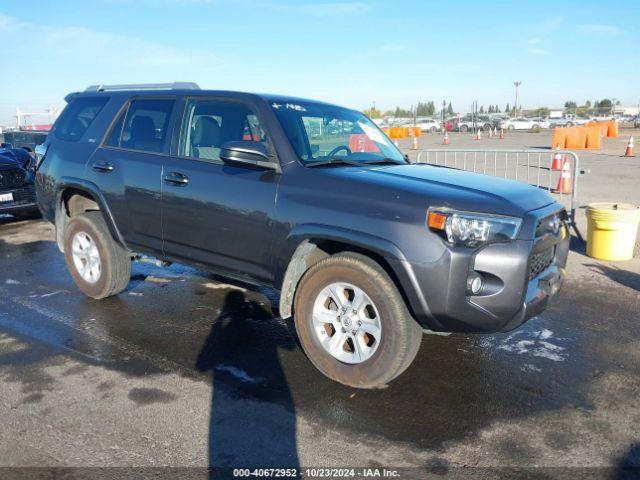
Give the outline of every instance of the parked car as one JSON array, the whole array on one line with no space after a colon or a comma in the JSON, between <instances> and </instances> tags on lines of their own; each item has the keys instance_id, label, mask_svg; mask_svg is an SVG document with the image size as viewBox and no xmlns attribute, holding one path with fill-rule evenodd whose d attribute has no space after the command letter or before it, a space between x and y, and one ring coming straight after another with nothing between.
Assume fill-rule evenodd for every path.
<instances>
[{"instance_id":1,"label":"parked car","mask_svg":"<svg viewBox=\"0 0 640 480\"><path fill-rule=\"evenodd\" d=\"M538 117L534 117L531 119L539 128L543 129L547 129L551 127L550 126L551 122L546 118Z\"/></svg>"},{"instance_id":2,"label":"parked car","mask_svg":"<svg viewBox=\"0 0 640 480\"><path fill-rule=\"evenodd\" d=\"M561 127L571 127L575 125L574 120L573 118L561 117L563 118L550 118L549 120L550 124L550 128Z\"/></svg>"},{"instance_id":3,"label":"parked car","mask_svg":"<svg viewBox=\"0 0 640 480\"><path fill-rule=\"evenodd\" d=\"M580 125L584 125L592 120L590 117L574 115L568 115L561 118L556 118L550 119L550 128L559 127L570 127Z\"/></svg>"},{"instance_id":4,"label":"parked car","mask_svg":"<svg viewBox=\"0 0 640 480\"><path fill-rule=\"evenodd\" d=\"M636 128L640 128L640 115L639 115L635 117L634 123L634 127Z\"/></svg>"},{"instance_id":5,"label":"parked car","mask_svg":"<svg viewBox=\"0 0 640 480\"><path fill-rule=\"evenodd\" d=\"M38 215L34 183L34 160L28 151L22 148L14 148L4 143L0 150L0 213L9 213L21 217L32 217Z\"/></svg>"},{"instance_id":6,"label":"parked car","mask_svg":"<svg viewBox=\"0 0 640 480\"><path fill-rule=\"evenodd\" d=\"M466 116L459 118L456 124L457 131L464 132L462 133L474 130L476 128L486 131L493 128L494 126L489 117L483 116L476 116L475 118L470 115L466 115Z\"/></svg>"},{"instance_id":7,"label":"parked car","mask_svg":"<svg viewBox=\"0 0 640 480\"><path fill-rule=\"evenodd\" d=\"M424 118L422 119L417 119L416 124L415 122L415 127L420 128L422 132L427 132L434 133L442 129L441 123L439 121L432 119Z\"/></svg>"},{"instance_id":8,"label":"parked car","mask_svg":"<svg viewBox=\"0 0 640 480\"><path fill-rule=\"evenodd\" d=\"M192 264L244 282L267 285L279 291L279 314L284 320L292 317L299 343L312 363L329 378L354 387L371 388L384 386L409 367L420 346L423 330L485 333L511 330L544 310L563 282L569 244L565 209L543 190L523 183L441 167L409 163L399 149L361 112L315 101L281 96L199 90L194 83L121 88L95 87L67 96L68 104L39 153L37 180L38 203L47 220L55 224L57 241L76 286L89 297L100 299L121 293L130 281L132 259L142 253L165 261ZM350 126L351 134L333 133L314 138L307 131L313 124ZM352 151L349 145L354 138L366 144L364 151Z\"/></svg>"},{"instance_id":9,"label":"parked car","mask_svg":"<svg viewBox=\"0 0 640 480\"><path fill-rule=\"evenodd\" d=\"M532 129L543 128L541 122L548 126L544 128L548 128L549 124L540 120L535 119L531 118L519 117L501 120L498 127L506 130L528 130Z\"/></svg>"}]
</instances>

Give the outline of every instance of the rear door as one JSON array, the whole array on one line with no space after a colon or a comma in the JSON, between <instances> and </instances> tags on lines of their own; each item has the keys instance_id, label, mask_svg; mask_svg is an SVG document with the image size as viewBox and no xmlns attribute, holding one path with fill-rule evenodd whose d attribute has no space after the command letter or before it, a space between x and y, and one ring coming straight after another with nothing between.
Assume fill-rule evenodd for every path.
<instances>
[{"instance_id":1,"label":"rear door","mask_svg":"<svg viewBox=\"0 0 640 480\"><path fill-rule=\"evenodd\" d=\"M168 157L171 126L175 120L174 115L175 98L145 97L131 99L123 108L115 120L102 146L98 148L87 165L87 171L90 179L96 183L104 194L118 227L126 242L131 248L155 255L162 255L161 188L163 163Z\"/></svg>"},{"instance_id":2,"label":"rear door","mask_svg":"<svg viewBox=\"0 0 640 480\"><path fill-rule=\"evenodd\" d=\"M248 104L221 98L201 97L186 100L180 138L176 154L166 160L163 181L162 209L164 248L166 256L214 268L235 276L246 276L267 283L273 279L271 271L273 238L272 224L279 173L271 169L264 169L225 164L220 158L220 146L228 141L252 140L264 142L269 152L273 150L257 116Z\"/></svg>"}]
</instances>

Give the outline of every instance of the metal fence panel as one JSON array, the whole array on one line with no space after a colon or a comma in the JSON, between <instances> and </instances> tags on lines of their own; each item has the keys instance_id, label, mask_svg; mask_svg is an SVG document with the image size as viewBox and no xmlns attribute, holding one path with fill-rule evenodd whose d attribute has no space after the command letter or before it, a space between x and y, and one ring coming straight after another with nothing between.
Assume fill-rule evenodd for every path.
<instances>
[{"instance_id":1,"label":"metal fence panel","mask_svg":"<svg viewBox=\"0 0 640 480\"><path fill-rule=\"evenodd\" d=\"M435 149L418 151L416 163L423 163L459 169L513 180L529 184L545 190L557 197L559 202L566 206L569 211L569 220L578 237L582 238L576 227L575 220L576 211L579 206L577 198L578 190L578 177L581 173L579 166L579 157L575 152L562 150L486 150L464 149ZM563 167L566 171L566 163L571 174L571 191L567 192L563 188L559 188ZM553 169L554 156L560 155L560 169Z\"/></svg>"}]
</instances>

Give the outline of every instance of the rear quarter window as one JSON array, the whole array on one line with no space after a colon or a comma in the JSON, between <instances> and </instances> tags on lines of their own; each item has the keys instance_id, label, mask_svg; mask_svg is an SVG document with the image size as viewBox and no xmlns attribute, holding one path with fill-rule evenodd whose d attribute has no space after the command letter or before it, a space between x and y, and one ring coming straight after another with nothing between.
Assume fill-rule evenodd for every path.
<instances>
[{"instance_id":1,"label":"rear quarter window","mask_svg":"<svg viewBox=\"0 0 640 480\"><path fill-rule=\"evenodd\" d=\"M102 96L100 97L82 97L72 100L65 109L56 123L52 133L59 139L70 141L79 141L107 102L109 98Z\"/></svg>"}]
</instances>

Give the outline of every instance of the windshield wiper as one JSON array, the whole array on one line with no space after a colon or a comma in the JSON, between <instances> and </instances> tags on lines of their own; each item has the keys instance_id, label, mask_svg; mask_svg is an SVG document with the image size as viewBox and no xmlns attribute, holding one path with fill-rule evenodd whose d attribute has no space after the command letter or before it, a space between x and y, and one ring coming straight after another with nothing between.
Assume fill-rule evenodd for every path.
<instances>
[{"instance_id":1,"label":"windshield wiper","mask_svg":"<svg viewBox=\"0 0 640 480\"><path fill-rule=\"evenodd\" d=\"M361 166L365 164L364 162L359 162L340 157L332 157L328 159L311 162L304 164L308 167L314 167L326 165L337 164L343 164L355 166Z\"/></svg>"},{"instance_id":2,"label":"windshield wiper","mask_svg":"<svg viewBox=\"0 0 640 480\"><path fill-rule=\"evenodd\" d=\"M393 164L404 165L404 162L400 162L390 158L384 158L366 161L360 161L350 160L345 158L339 157L331 157L329 159L306 163L306 167L313 167L325 165L338 164L344 164L354 166L358 166L375 165L392 163Z\"/></svg>"}]
</instances>

